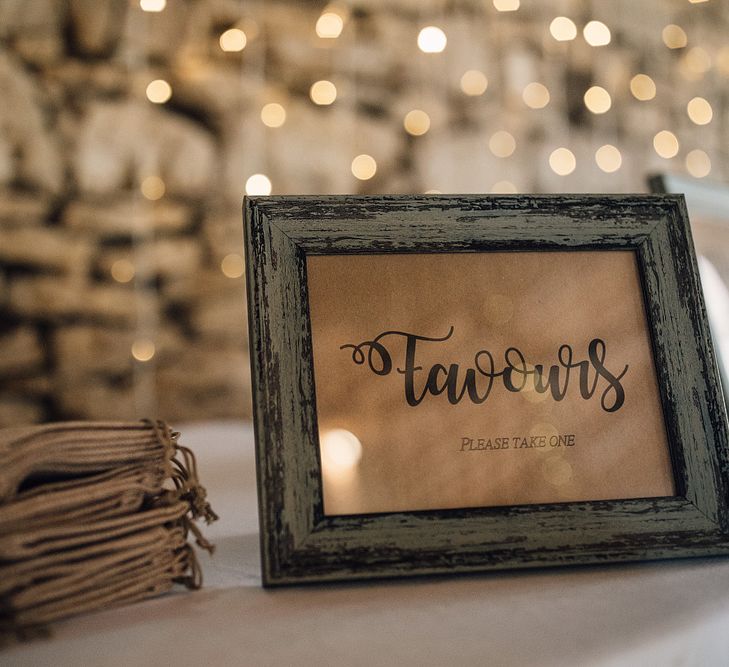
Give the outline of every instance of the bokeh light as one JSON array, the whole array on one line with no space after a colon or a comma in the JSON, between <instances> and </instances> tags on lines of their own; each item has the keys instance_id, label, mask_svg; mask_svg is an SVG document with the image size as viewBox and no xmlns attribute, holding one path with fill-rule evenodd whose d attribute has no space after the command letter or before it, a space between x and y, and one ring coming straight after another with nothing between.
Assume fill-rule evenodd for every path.
<instances>
[{"instance_id":1,"label":"bokeh light","mask_svg":"<svg viewBox=\"0 0 729 667\"><path fill-rule=\"evenodd\" d=\"M550 95L548 89L542 84L538 82L531 82L523 89L522 97L526 105L533 109L542 109L550 102Z\"/></svg>"},{"instance_id":2,"label":"bokeh light","mask_svg":"<svg viewBox=\"0 0 729 667\"><path fill-rule=\"evenodd\" d=\"M494 133L489 140L489 149L496 157L505 158L511 156L514 152L516 148L516 142L514 137L508 131L501 130Z\"/></svg>"},{"instance_id":3,"label":"bokeh light","mask_svg":"<svg viewBox=\"0 0 729 667\"><path fill-rule=\"evenodd\" d=\"M621 167L622 161L622 157L618 148L610 144L606 144L597 149L595 156L596 163L601 170L607 173L612 173L616 171Z\"/></svg>"},{"instance_id":4,"label":"bokeh light","mask_svg":"<svg viewBox=\"0 0 729 667\"><path fill-rule=\"evenodd\" d=\"M322 14L317 21L315 30L318 36L325 39L335 39L339 37L343 29L344 25L343 19L338 13L327 11Z\"/></svg>"},{"instance_id":5,"label":"bokeh light","mask_svg":"<svg viewBox=\"0 0 729 667\"><path fill-rule=\"evenodd\" d=\"M509 12L518 10L520 6L520 0L493 0L493 5L497 11L504 12Z\"/></svg>"},{"instance_id":6,"label":"bokeh light","mask_svg":"<svg viewBox=\"0 0 729 667\"><path fill-rule=\"evenodd\" d=\"M363 451L361 442L353 432L343 429L331 429L320 433L320 446L323 468L327 470L340 471L354 468L361 460Z\"/></svg>"},{"instance_id":7,"label":"bokeh light","mask_svg":"<svg viewBox=\"0 0 729 667\"><path fill-rule=\"evenodd\" d=\"M377 170L377 164L374 158L367 154L360 154L353 159L351 165L352 174L359 180L369 180L374 176Z\"/></svg>"},{"instance_id":8,"label":"bokeh light","mask_svg":"<svg viewBox=\"0 0 729 667\"><path fill-rule=\"evenodd\" d=\"M565 147L561 147L554 150L549 157L549 164L551 169L557 174L563 176L571 174L576 169L576 159L572 151Z\"/></svg>"},{"instance_id":9,"label":"bokeh light","mask_svg":"<svg viewBox=\"0 0 729 667\"><path fill-rule=\"evenodd\" d=\"M158 176L153 175L143 178L140 189L145 198L151 201L155 201L160 199L164 196L166 189L164 181Z\"/></svg>"},{"instance_id":10,"label":"bokeh light","mask_svg":"<svg viewBox=\"0 0 729 667\"><path fill-rule=\"evenodd\" d=\"M575 23L570 19L563 16L559 16L552 21L549 28L551 34L556 41L570 41L575 39L577 34L577 29Z\"/></svg>"},{"instance_id":11,"label":"bokeh light","mask_svg":"<svg viewBox=\"0 0 729 667\"><path fill-rule=\"evenodd\" d=\"M669 24L662 29L662 40L667 47L671 49L676 49L683 48L687 45L688 41L686 33L680 26L673 24Z\"/></svg>"},{"instance_id":12,"label":"bokeh light","mask_svg":"<svg viewBox=\"0 0 729 667\"><path fill-rule=\"evenodd\" d=\"M653 141L654 148L657 154L662 158L669 159L677 155L679 148L679 143L675 134L667 130L662 130L655 135Z\"/></svg>"},{"instance_id":13,"label":"bokeh light","mask_svg":"<svg viewBox=\"0 0 729 667\"><path fill-rule=\"evenodd\" d=\"M711 122L713 115L713 111L709 102L705 99L701 97L694 97L687 103L687 112L691 121L698 125L705 125Z\"/></svg>"},{"instance_id":14,"label":"bokeh light","mask_svg":"<svg viewBox=\"0 0 729 667\"><path fill-rule=\"evenodd\" d=\"M609 28L603 23L599 21L593 20L586 24L583 30L583 35L587 43L594 47L603 46L609 44L611 40L611 34Z\"/></svg>"},{"instance_id":15,"label":"bokeh light","mask_svg":"<svg viewBox=\"0 0 729 667\"><path fill-rule=\"evenodd\" d=\"M161 12L166 8L166 0L140 0L139 4L141 9L146 12L156 13Z\"/></svg>"},{"instance_id":16,"label":"bokeh light","mask_svg":"<svg viewBox=\"0 0 729 667\"><path fill-rule=\"evenodd\" d=\"M247 41L247 37L243 30L236 28L231 28L222 33L219 39L219 43L222 50L226 52L240 52L246 47Z\"/></svg>"},{"instance_id":17,"label":"bokeh light","mask_svg":"<svg viewBox=\"0 0 729 667\"><path fill-rule=\"evenodd\" d=\"M243 257L237 253L229 253L221 260L221 270L224 275L229 278L234 279L240 278L243 275L245 268Z\"/></svg>"},{"instance_id":18,"label":"bokeh light","mask_svg":"<svg viewBox=\"0 0 729 667\"><path fill-rule=\"evenodd\" d=\"M313 102L318 105L323 106L332 104L336 100L337 94L337 90L335 85L329 80L320 80L311 85L310 92L310 97Z\"/></svg>"},{"instance_id":19,"label":"bokeh light","mask_svg":"<svg viewBox=\"0 0 729 667\"><path fill-rule=\"evenodd\" d=\"M272 188L272 184L269 178L265 174L257 173L252 175L247 179L245 187L246 194L250 196L265 196L270 195Z\"/></svg>"},{"instance_id":20,"label":"bokeh light","mask_svg":"<svg viewBox=\"0 0 729 667\"><path fill-rule=\"evenodd\" d=\"M689 152L686 156L685 164L688 172L695 178L702 178L708 175L711 171L711 161L707 153L700 149L696 149Z\"/></svg>"},{"instance_id":21,"label":"bokeh light","mask_svg":"<svg viewBox=\"0 0 729 667\"><path fill-rule=\"evenodd\" d=\"M163 79L156 79L149 83L146 89L146 95L148 100L156 104L162 104L168 101L172 95L172 89L169 83Z\"/></svg>"},{"instance_id":22,"label":"bokeh light","mask_svg":"<svg viewBox=\"0 0 729 667\"><path fill-rule=\"evenodd\" d=\"M425 53L440 53L446 48L447 38L444 32L439 28L435 26L427 26L419 32L417 40L418 47Z\"/></svg>"},{"instance_id":23,"label":"bokeh light","mask_svg":"<svg viewBox=\"0 0 729 667\"><path fill-rule=\"evenodd\" d=\"M134 277L136 272L134 265L129 259L121 258L113 262L110 268L111 275L114 280L120 283L129 283Z\"/></svg>"},{"instance_id":24,"label":"bokeh light","mask_svg":"<svg viewBox=\"0 0 729 667\"><path fill-rule=\"evenodd\" d=\"M286 109L279 103L272 102L264 105L261 110L261 120L267 127L274 128L282 127L286 120Z\"/></svg>"},{"instance_id":25,"label":"bokeh light","mask_svg":"<svg viewBox=\"0 0 729 667\"><path fill-rule=\"evenodd\" d=\"M473 69L465 72L462 76L460 82L460 86L463 93L469 96L477 96L481 95L487 90L488 84L488 80L484 73L478 70L474 70Z\"/></svg>"},{"instance_id":26,"label":"bokeh light","mask_svg":"<svg viewBox=\"0 0 729 667\"><path fill-rule=\"evenodd\" d=\"M406 114L403 123L405 130L410 134L414 136L420 136L424 134L429 130L431 122L428 114L422 110L414 109Z\"/></svg>"},{"instance_id":27,"label":"bokeh light","mask_svg":"<svg viewBox=\"0 0 729 667\"><path fill-rule=\"evenodd\" d=\"M138 339L133 342L131 349L131 353L134 359L141 362L145 362L149 361L154 357L156 350L154 342L148 339Z\"/></svg>"},{"instance_id":28,"label":"bokeh light","mask_svg":"<svg viewBox=\"0 0 729 667\"><path fill-rule=\"evenodd\" d=\"M584 95L584 102L589 111L595 114L602 114L607 112L611 107L611 98L607 90L599 86L593 86L588 89Z\"/></svg>"},{"instance_id":29,"label":"bokeh light","mask_svg":"<svg viewBox=\"0 0 729 667\"><path fill-rule=\"evenodd\" d=\"M645 74L637 74L630 80L630 89L633 96L640 101L647 101L653 99L656 94L656 86L652 78Z\"/></svg>"}]
</instances>

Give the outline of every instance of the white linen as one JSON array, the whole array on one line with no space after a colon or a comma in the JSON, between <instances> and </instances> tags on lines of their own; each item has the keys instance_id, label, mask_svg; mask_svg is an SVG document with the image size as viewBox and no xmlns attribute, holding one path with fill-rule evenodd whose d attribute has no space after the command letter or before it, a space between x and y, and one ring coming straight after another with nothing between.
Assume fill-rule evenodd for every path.
<instances>
[{"instance_id":1,"label":"white linen","mask_svg":"<svg viewBox=\"0 0 729 667\"><path fill-rule=\"evenodd\" d=\"M216 422L180 427L182 444L192 447L198 456L201 479L221 520L204 531L217 545L215 556L200 555L205 577L205 587L196 593L181 592L128 607L76 618L54 626L54 637L0 650L0 665L52 665L56 666L169 665L214 667L220 665L357 665L604 666L643 665L729 666L729 559L710 559L408 580L297 587L267 591L260 587L256 494L252 428L247 424Z\"/></svg>"}]
</instances>

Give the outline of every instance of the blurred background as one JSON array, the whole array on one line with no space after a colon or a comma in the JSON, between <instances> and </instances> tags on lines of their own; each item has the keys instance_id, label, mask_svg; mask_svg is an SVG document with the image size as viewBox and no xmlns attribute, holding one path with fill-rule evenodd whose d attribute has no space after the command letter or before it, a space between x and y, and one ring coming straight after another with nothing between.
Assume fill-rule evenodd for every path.
<instances>
[{"instance_id":1,"label":"blurred background","mask_svg":"<svg viewBox=\"0 0 729 667\"><path fill-rule=\"evenodd\" d=\"M400 193L644 192L647 173L670 172L706 180L729 180L729 3L723 0L496 0L325 2L195 0L1 0L0 15L0 425L64 418L131 418L152 415L175 421L249 416L250 406L240 204L243 194Z\"/></svg>"}]
</instances>

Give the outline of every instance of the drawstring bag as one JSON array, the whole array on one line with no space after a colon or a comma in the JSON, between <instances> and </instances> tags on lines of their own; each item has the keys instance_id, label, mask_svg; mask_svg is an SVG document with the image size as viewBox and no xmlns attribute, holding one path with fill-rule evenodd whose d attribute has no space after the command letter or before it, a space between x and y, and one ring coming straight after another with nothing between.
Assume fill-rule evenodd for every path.
<instances>
[{"instance_id":1,"label":"drawstring bag","mask_svg":"<svg viewBox=\"0 0 729 667\"><path fill-rule=\"evenodd\" d=\"M68 422L0 430L0 631L31 635L49 623L76 614L138 601L168 591L176 582L194 590L202 586L201 570L188 536L191 532L197 545L211 553L214 547L205 539L195 523L199 518L209 523L217 519L200 484L194 453L178 443L179 436L162 421L135 422Z\"/></svg>"}]
</instances>

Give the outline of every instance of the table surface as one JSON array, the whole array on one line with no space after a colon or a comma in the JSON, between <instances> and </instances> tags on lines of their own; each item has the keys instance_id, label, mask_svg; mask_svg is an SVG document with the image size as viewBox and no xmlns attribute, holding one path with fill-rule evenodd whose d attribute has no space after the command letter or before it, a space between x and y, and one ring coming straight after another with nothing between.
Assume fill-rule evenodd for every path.
<instances>
[{"instance_id":1,"label":"table surface","mask_svg":"<svg viewBox=\"0 0 729 667\"><path fill-rule=\"evenodd\" d=\"M196 592L181 591L135 605L80 617L55 625L52 638L8 647L0 653L1 665L256 665L523 665L557 666L672 665L729 666L729 559L707 559L381 582L338 584L270 590L261 589L252 427L246 424L215 422L182 427L181 443L196 450L201 478L221 519L203 532L218 546L214 556L200 555L205 577L204 589Z\"/></svg>"}]
</instances>

